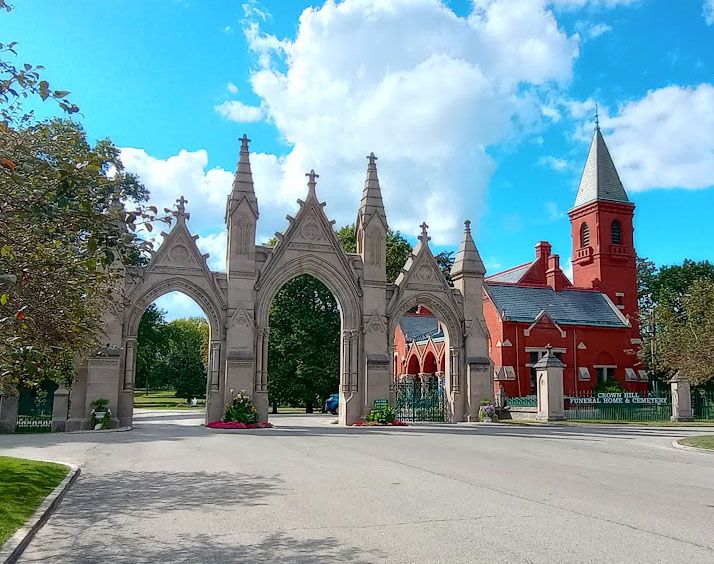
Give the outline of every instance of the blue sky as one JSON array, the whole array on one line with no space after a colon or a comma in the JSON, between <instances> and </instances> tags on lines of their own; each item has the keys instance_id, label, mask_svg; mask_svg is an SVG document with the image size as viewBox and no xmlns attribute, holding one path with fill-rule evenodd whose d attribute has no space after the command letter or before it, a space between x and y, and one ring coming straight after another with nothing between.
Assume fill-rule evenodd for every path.
<instances>
[{"instance_id":1,"label":"blue sky","mask_svg":"<svg viewBox=\"0 0 714 564\"><path fill-rule=\"evenodd\" d=\"M714 204L714 0L490 0L438 2L434 0L347 0L343 2L168 0L85 2L16 1L14 11L0 15L0 41L18 40L19 61L43 64L52 85L69 90L82 111L81 120L91 138L110 137L123 151L124 163L143 178L157 203L168 205L182 192L189 200L190 224L215 268L223 268L223 208L243 131L250 137L261 218L258 235L266 238L285 227L284 218L305 191L303 172L313 167L321 174L318 193L339 225L353 221L366 169L365 154L376 151L389 223L412 239L425 219L437 249L457 247L465 218L474 221L476 242L490 273L530 260L537 240L548 239L566 264L571 254L567 211L572 204L591 135L595 101L599 103L602 129L628 193L636 205L636 242L638 253L664 265L690 258L714 260L711 214ZM183 298L168 296L161 301L172 317L198 311Z\"/></svg>"}]
</instances>

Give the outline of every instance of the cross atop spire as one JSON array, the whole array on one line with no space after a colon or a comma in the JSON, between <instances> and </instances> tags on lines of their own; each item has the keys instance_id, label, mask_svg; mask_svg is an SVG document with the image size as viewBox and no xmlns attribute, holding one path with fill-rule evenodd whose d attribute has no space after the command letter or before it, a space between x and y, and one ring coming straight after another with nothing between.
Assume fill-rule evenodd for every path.
<instances>
[{"instance_id":1,"label":"cross atop spire","mask_svg":"<svg viewBox=\"0 0 714 564\"><path fill-rule=\"evenodd\" d=\"M596 100L595 105L595 114L594 118L595 122L595 127L598 131L599 129L599 116L598 107L598 103Z\"/></svg>"},{"instance_id":2,"label":"cross atop spire","mask_svg":"<svg viewBox=\"0 0 714 564\"><path fill-rule=\"evenodd\" d=\"M304 175L308 177L308 188L309 186L308 198L312 197L316 199L316 179L320 177L312 168L309 172Z\"/></svg>"},{"instance_id":3,"label":"cross atop spire","mask_svg":"<svg viewBox=\"0 0 714 564\"><path fill-rule=\"evenodd\" d=\"M465 233L471 234L471 227L470 229L471 221L467 219L464 222L465 229Z\"/></svg>"},{"instance_id":4,"label":"cross atop spire","mask_svg":"<svg viewBox=\"0 0 714 564\"><path fill-rule=\"evenodd\" d=\"M248 135L244 133L241 138L241 152L243 152L243 150L248 151L248 147L251 140L246 136Z\"/></svg>"},{"instance_id":5,"label":"cross atop spire","mask_svg":"<svg viewBox=\"0 0 714 564\"><path fill-rule=\"evenodd\" d=\"M176 201L176 211L172 212L179 222L184 222L190 218L190 214L186 212L186 205L188 201L182 194Z\"/></svg>"},{"instance_id":6,"label":"cross atop spire","mask_svg":"<svg viewBox=\"0 0 714 564\"><path fill-rule=\"evenodd\" d=\"M369 166L370 170L372 168L376 169L376 162L377 158L373 152L369 152L371 153L366 157L369 162Z\"/></svg>"},{"instance_id":7,"label":"cross atop spire","mask_svg":"<svg viewBox=\"0 0 714 564\"><path fill-rule=\"evenodd\" d=\"M429 241L430 241L430 237L428 235L428 231L427 231L429 226L424 222L419 226L421 229L421 235L417 238L425 244Z\"/></svg>"}]
</instances>

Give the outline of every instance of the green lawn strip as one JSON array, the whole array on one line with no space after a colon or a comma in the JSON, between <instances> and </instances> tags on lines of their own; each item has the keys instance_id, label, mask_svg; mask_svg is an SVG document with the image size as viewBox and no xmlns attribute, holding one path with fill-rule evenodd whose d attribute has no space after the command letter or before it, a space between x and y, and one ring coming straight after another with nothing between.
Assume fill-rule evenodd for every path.
<instances>
[{"instance_id":1,"label":"green lawn strip","mask_svg":"<svg viewBox=\"0 0 714 564\"><path fill-rule=\"evenodd\" d=\"M198 400L198 406L193 406L189 405L186 400L175 396L175 391L169 390L150 391L148 395L143 391L137 389L134 394L134 406L140 408L163 409L193 409L205 407L205 399Z\"/></svg>"},{"instance_id":2,"label":"green lawn strip","mask_svg":"<svg viewBox=\"0 0 714 564\"><path fill-rule=\"evenodd\" d=\"M65 465L3 456L0 456L0 545L7 541L18 528L23 525L41 503L67 475L68 469Z\"/></svg>"},{"instance_id":3,"label":"green lawn strip","mask_svg":"<svg viewBox=\"0 0 714 564\"><path fill-rule=\"evenodd\" d=\"M678 442L683 445L693 447L711 450L714 450L714 435L705 435L703 436L699 436L689 437L684 439L680 439Z\"/></svg>"},{"instance_id":4,"label":"green lawn strip","mask_svg":"<svg viewBox=\"0 0 714 564\"><path fill-rule=\"evenodd\" d=\"M609 420L567 420L565 421L556 421L546 422L549 424L581 426L590 425L627 425L632 426L655 427L714 427L714 421L675 422L669 421L631 421ZM535 420L515 420L499 419L498 422L501 423L531 425L542 425L547 423Z\"/></svg>"}]
</instances>

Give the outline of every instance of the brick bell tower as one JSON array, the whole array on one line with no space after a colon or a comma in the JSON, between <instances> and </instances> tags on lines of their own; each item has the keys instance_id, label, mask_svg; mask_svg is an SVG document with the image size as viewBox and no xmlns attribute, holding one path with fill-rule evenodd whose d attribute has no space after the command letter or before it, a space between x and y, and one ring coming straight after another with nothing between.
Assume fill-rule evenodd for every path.
<instances>
[{"instance_id":1,"label":"brick bell tower","mask_svg":"<svg viewBox=\"0 0 714 564\"><path fill-rule=\"evenodd\" d=\"M633 227L634 204L629 200L615 167L602 135L596 118L596 126L574 205L569 212L572 242L573 282L576 287L596 289L606 294L624 315L633 318L633 330L639 335L637 289L637 271Z\"/></svg>"}]
</instances>

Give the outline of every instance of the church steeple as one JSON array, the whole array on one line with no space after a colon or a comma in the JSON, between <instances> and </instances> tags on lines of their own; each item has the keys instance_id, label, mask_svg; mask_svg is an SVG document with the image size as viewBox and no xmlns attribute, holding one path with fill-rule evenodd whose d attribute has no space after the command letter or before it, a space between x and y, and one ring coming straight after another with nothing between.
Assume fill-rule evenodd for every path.
<instances>
[{"instance_id":1,"label":"church steeple","mask_svg":"<svg viewBox=\"0 0 714 564\"><path fill-rule=\"evenodd\" d=\"M633 216L635 207L628 197L613 162L596 118L595 129L574 206L569 212L571 224L572 252L572 280L575 287L596 289L606 294L617 308L634 319L638 316L636 253L634 243ZM633 338L637 336L637 323L633 323Z\"/></svg>"},{"instance_id":2,"label":"church steeple","mask_svg":"<svg viewBox=\"0 0 714 564\"><path fill-rule=\"evenodd\" d=\"M472 236L470 226L471 222L467 219L464 223L465 228L463 239L460 246L451 269L451 273L452 279L460 278L467 274L483 276L485 273L485 268Z\"/></svg>"},{"instance_id":3,"label":"church steeple","mask_svg":"<svg viewBox=\"0 0 714 564\"><path fill-rule=\"evenodd\" d=\"M606 145L599 126L599 121L596 117L596 125L574 205L574 209L595 201L606 201L630 203Z\"/></svg>"},{"instance_id":4,"label":"church steeple","mask_svg":"<svg viewBox=\"0 0 714 564\"><path fill-rule=\"evenodd\" d=\"M227 213L230 213L233 207L238 205L244 197L255 213L256 219L259 215L257 198L255 194L249 155L249 140L246 134L243 134L241 141L241 146L237 168L235 174L231 193L228 200Z\"/></svg>"}]
</instances>

